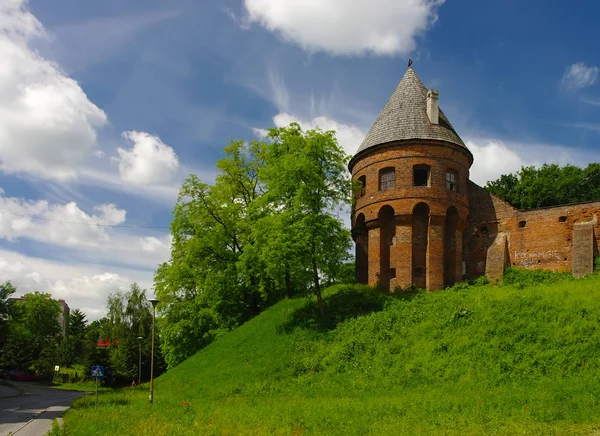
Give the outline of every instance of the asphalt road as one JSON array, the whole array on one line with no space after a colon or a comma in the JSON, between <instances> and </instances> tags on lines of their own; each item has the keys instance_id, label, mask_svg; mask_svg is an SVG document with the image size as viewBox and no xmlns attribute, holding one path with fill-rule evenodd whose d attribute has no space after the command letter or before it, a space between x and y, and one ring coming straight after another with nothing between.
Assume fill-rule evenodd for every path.
<instances>
[{"instance_id":1,"label":"asphalt road","mask_svg":"<svg viewBox=\"0 0 600 436\"><path fill-rule=\"evenodd\" d=\"M9 434L17 436L43 436L50 430L52 420L61 416L64 410L76 399L85 394L81 392L67 391L39 385L29 382L12 382L8 385L0 385L0 436L4 436Z\"/></svg>"}]
</instances>

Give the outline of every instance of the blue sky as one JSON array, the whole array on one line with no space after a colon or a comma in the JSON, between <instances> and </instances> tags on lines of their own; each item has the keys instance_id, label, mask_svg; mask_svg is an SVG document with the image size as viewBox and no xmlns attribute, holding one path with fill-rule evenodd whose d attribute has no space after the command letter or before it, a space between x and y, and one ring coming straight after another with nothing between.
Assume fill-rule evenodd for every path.
<instances>
[{"instance_id":1,"label":"blue sky","mask_svg":"<svg viewBox=\"0 0 600 436\"><path fill-rule=\"evenodd\" d=\"M3 0L0 5L0 188L0 280L12 280L22 292L45 290L88 312L91 319L103 314L106 296L137 281L150 289L156 264L168 259L170 242L168 228L178 188L187 174L195 173L208 182L214 178L214 166L229 139L254 139L263 129L296 120L306 127L335 128L346 151L353 154L405 71L408 57L426 86L440 90L440 105L475 156L470 178L481 184L522 166L547 162L584 164L600 160L600 65L595 18L600 12L598 2L527 1L484 2L473 0L225 0L217 2L140 0L89 2L77 0Z\"/></svg>"}]
</instances>

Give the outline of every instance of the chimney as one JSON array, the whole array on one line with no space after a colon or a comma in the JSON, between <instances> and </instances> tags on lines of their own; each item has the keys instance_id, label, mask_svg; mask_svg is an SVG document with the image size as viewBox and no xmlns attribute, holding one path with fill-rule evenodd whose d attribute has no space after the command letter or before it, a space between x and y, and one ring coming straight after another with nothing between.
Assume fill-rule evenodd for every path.
<instances>
[{"instance_id":1,"label":"chimney","mask_svg":"<svg viewBox=\"0 0 600 436\"><path fill-rule=\"evenodd\" d=\"M439 91L431 89L427 93L427 113L429 120L431 124L439 124L439 106L438 102L439 98Z\"/></svg>"}]
</instances>

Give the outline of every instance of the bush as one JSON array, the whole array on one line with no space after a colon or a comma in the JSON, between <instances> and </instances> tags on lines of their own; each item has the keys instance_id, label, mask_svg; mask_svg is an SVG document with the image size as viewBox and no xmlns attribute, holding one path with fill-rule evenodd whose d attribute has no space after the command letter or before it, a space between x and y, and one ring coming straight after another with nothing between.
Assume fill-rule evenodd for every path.
<instances>
[{"instance_id":1,"label":"bush","mask_svg":"<svg viewBox=\"0 0 600 436\"><path fill-rule=\"evenodd\" d=\"M519 289L522 289L527 286L538 285L543 283L546 284L554 283L561 280L572 280L574 276L569 272L560 272L538 269L527 269L511 267L507 267L505 271L502 283L504 285L511 285L515 286Z\"/></svg>"}]
</instances>

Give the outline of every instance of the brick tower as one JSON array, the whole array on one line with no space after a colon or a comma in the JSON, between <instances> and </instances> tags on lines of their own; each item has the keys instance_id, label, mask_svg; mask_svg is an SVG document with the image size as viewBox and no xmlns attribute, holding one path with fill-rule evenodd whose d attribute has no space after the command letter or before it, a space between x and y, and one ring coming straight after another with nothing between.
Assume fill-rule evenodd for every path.
<instances>
[{"instance_id":1,"label":"brick tower","mask_svg":"<svg viewBox=\"0 0 600 436\"><path fill-rule=\"evenodd\" d=\"M382 286L392 291L397 287L405 288L412 284L431 290L442 289L460 280L463 275L463 233L467 227L469 212L469 169L473 162L473 157L438 105L439 93L433 90L428 91L410 66L383 109L349 165L353 180L361 181L363 187L356 197L352 220L352 231L356 246L356 276L358 282Z\"/></svg>"}]
</instances>

